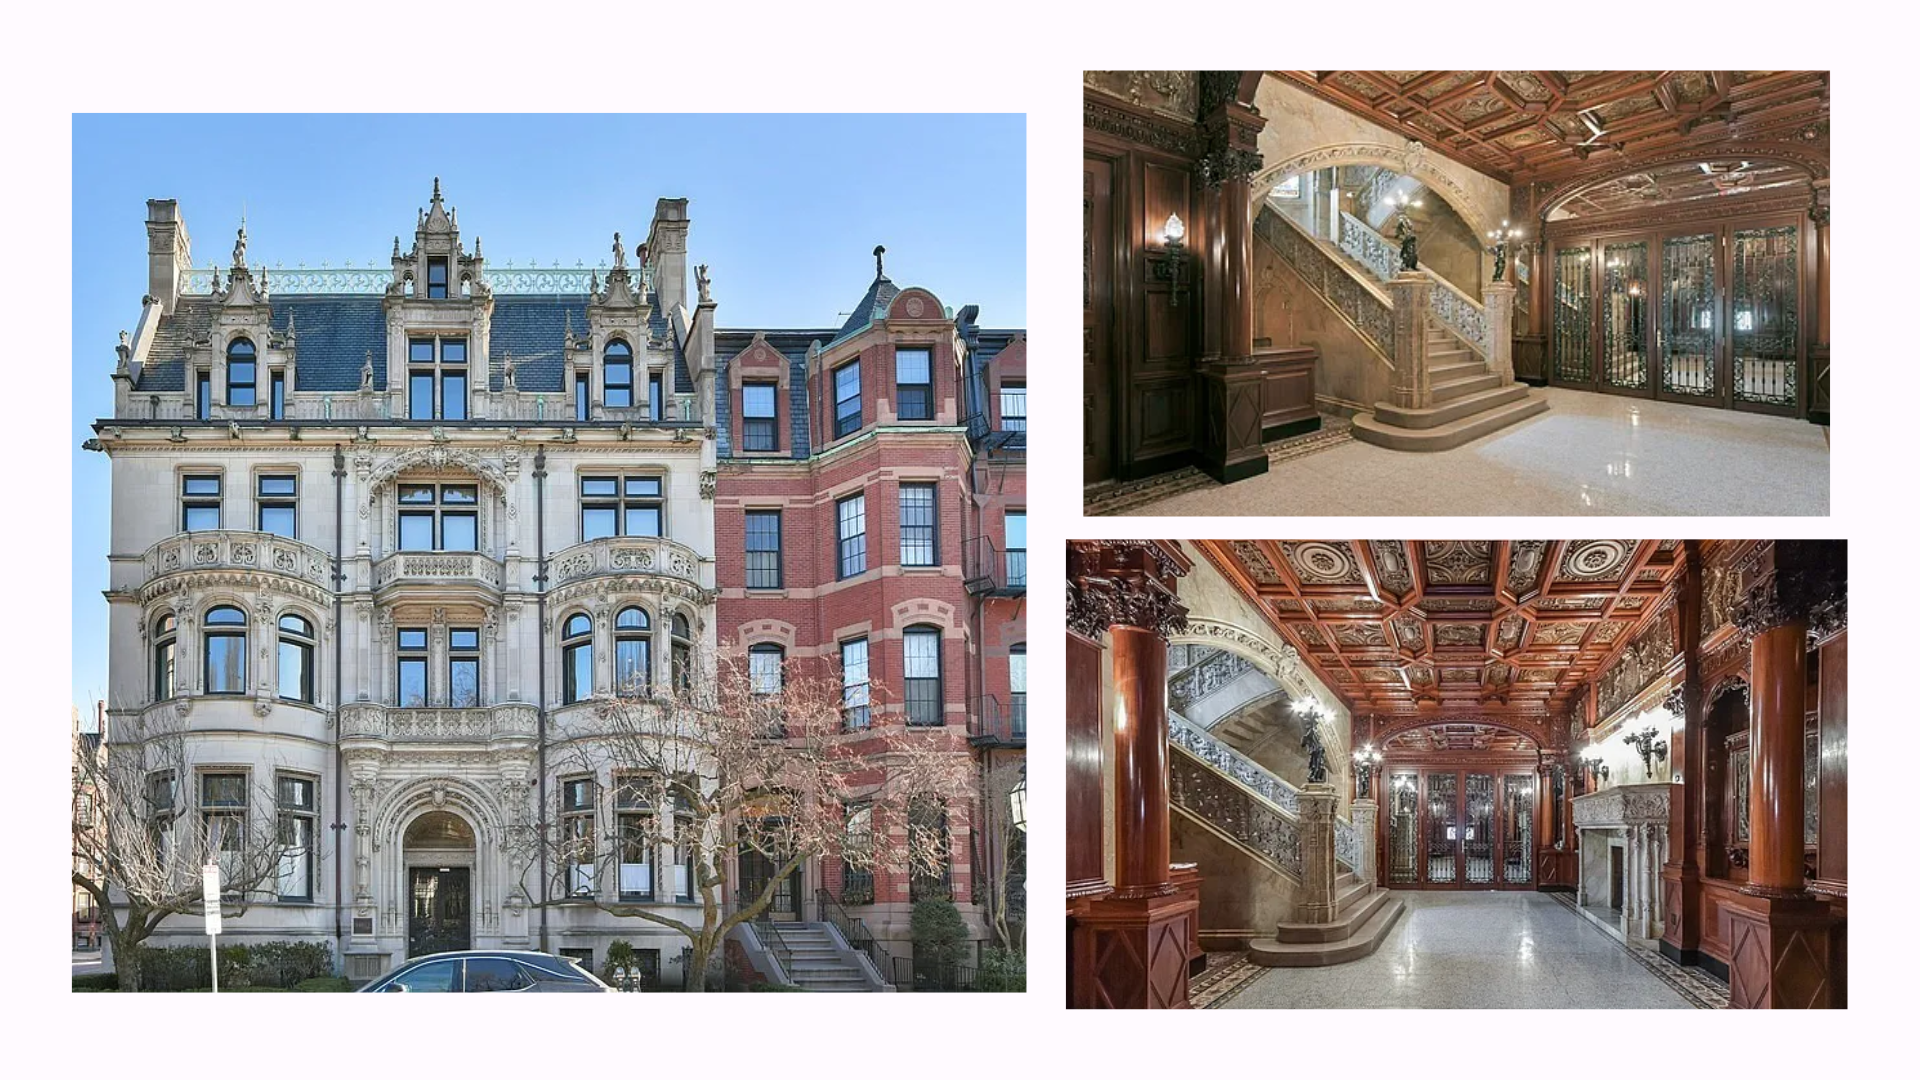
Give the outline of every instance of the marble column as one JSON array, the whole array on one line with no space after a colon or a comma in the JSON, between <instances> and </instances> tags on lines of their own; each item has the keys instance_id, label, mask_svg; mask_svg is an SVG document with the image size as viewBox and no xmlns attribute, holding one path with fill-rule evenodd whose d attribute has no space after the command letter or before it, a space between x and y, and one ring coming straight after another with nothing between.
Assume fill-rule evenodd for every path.
<instances>
[{"instance_id":1,"label":"marble column","mask_svg":"<svg viewBox=\"0 0 1920 1080\"><path fill-rule=\"evenodd\" d=\"M1414 271L1400 273L1385 285L1392 301L1394 329L1394 363L1390 391L1391 402L1396 408L1423 409L1432 407L1431 376L1427 358L1426 315L1432 282L1425 274Z\"/></svg>"},{"instance_id":2,"label":"marble column","mask_svg":"<svg viewBox=\"0 0 1920 1080\"><path fill-rule=\"evenodd\" d=\"M1662 954L1678 964L1697 964L1701 932L1701 883L1706 847L1700 842L1707 800L1706 708L1702 697L1699 647L1704 565L1699 541L1684 541L1679 600L1680 653L1683 661L1680 685L1673 687L1664 703L1677 729L1669 738L1671 775L1680 787L1670 805L1668 856L1660 872L1663 933L1659 945Z\"/></svg>"},{"instance_id":3,"label":"marble column","mask_svg":"<svg viewBox=\"0 0 1920 1080\"><path fill-rule=\"evenodd\" d=\"M1350 806L1352 824L1360 845L1359 865L1355 869L1356 876L1365 883L1376 884L1379 880L1377 858L1378 803L1372 797L1353 800Z\"/></svg>"},{"instance_id":4,"label":"marble column","mask_svg":"<svg viewBox=\"0 0 1920 1080\"><path fill-rule=\"evenodd\" d=\"M1500 377L1500 386L1506 386L1514 383L1513 354L1513 329L1512 324L1516 288L1510 281L1490 282L1483 290L1484 315L1488 333L1488 353L1486 359L1490 371Z\"/></svg>"},{"instance_id":5,"label":"marble column","mask_svg":"<svg viewBox=\"0 0 1920 1080\"><path fill-rule=\"evenodd\" d=\"M1829 905L1805 891L1803 782L1806 652L1810 630L1825 632L1845 624L1846 541L1779 541L1761 549L1734 615L1735 623L1752 640L1749 882L1723 908L1730 922L1732 957L1728 967L1731 1004L1739 1008L1826 1008L1835 1001L1835 919Z\"/></svg>"},{"instance_id":6,"label":"marble column","mask_svg":"<svg viewBox=\"0 0 1920 1080\"><path fill-rule=\"evenodd\" d=\"M1074 921L1068 1001L1078 1008L1187 1008L1188 941L1197 934L1198 888L1183 894L1173 883L1169 858L1170 832L1166 696L1166 637L1185 628L1185 611L1174 590L1191 562L1157 541L1070 541L1068 548L1068 627L1080 636L1107 642L1113 671L1112 723L1114 848L1113 892L1093 902Z\"/></svg>"}]
</instances>

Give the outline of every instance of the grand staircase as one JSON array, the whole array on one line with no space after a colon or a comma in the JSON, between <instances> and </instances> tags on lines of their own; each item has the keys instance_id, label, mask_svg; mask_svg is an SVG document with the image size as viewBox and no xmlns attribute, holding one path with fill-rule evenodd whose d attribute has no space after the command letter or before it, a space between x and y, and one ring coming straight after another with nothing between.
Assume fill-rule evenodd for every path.
<instances>
[{"instance_id":1,"label":"grand staircase","mask_svg":"<svg viewBox=\"0 0 1920 1080\"><path fill-rule=\"evenodd\" d=\"M1355 438L1395 450L1432 451L1451 449L1547 410L1546 400L1531 396L1527 384L1514 382L1504 384L1483 358L1429 314L1422 320L1434 403L1428 408L1401 408L1384 401L1376 402L1374 413L1354 416L1353 429Z\"/></svg>"}]
</instances>

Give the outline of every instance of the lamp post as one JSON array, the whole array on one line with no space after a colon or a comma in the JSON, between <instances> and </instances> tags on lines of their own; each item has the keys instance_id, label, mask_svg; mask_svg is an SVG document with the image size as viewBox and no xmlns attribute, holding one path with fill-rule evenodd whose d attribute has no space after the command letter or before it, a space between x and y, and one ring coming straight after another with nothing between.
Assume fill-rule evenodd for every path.
<instances>
[{"instance_id":1,"label":"lamp post","mask_svg":"<svg viewBox=\"0 0 1920 1080\"><path fill-rule=\"evenodd\" d=\"M1383 760L1383 755L1370 744L1353 752L1357 779L1357 798L1364 799L1371 798L1371 778L1373 772Z\"/></svg>"},{"instance_id":2,"label":"lamp post","mask_svg":"<svg viewBox=\"0 0 1920 1080\"><path fill-rule=\"evenodd\" d=\"M1523 232L1519 228L1510 226L1508 220L1503 220L1500 228L1488 231L1490 246L1487 250L1494 255L1495 261L1492 281L1499 282L1505 280L1509 244L1518 243Z\"/></svg>"}]
</instances>

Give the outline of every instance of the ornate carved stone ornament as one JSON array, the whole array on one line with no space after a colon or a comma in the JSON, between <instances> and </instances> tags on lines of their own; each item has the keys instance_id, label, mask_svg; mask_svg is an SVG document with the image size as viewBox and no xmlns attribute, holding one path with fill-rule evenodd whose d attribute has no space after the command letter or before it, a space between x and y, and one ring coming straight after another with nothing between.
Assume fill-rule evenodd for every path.
<instances>
[{"instance_id":1,"label":"ornate carved stone ornament","mask_svg":"<svg viewBox=\"0 0 1920 1080\"><path fill-rule=\"evenodd\" d=\"M1237 71L1203 71L1197 73L1199 81L1202 153L1197 163L1199 176L1205 185L1216 188L1229 181L1246 181L1261 169L1263 159L1257 147L1258 132L1262 126L1256 110L1237 101L1242 73Z\"/></svg>"},{"instance_id":2,"label":"ornate carved stone ornament","mask_svg":"<svg viewBox=\"0 0 1920 1080\"><path fill-rule=\"evenodd\" d=\"M1770 565L1765 564L1732 611L1732 619L1743 635L1750 638L1795 621L1806 621L1810 640L1823 638L1846 628L1846 542L1842 540L1776 540L1770 548Z\"/></svg>"},{"instance_id":3,"label":"ornate carved stone ornament","mask_svg":"<svg viewBox=\"0 0 1920 1080\"><path fill-rule=\"evenodd\" d=\"M1149 630L1164 637L1187 629L1187 609L1178 600L1171 583L1186 572L1155 542L1140 540L1069 541L1068 557L1067 618L1069 629L1093 639L1102 636L1110 625L1125 625Z\"/></svg>"}]
</instances>

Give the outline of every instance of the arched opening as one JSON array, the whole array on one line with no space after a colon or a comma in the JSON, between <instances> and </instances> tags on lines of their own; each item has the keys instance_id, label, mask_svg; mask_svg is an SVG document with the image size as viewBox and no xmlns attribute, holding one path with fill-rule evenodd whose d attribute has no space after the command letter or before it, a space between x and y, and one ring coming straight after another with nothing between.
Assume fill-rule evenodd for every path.
<instances>
[{"instance_id":1,"label":"arched opening","mask_svg":"<svg viewBox=\"0 0 1920 1080\"><path fill-rule=\"evenodd\" d=\"M1334 247L1381 282L1391 278L1398 269L1398 242L1395 235L1399 218L1404 215L1416 236L1420 263L1476 302L1488 276L1481 230L1441 191L1386 164L1340 164L1292 173L1279 180L1255 208L1257 212L1275 212L1315 238Z\"/></svg>"},{"instance_id":2,"label":"arched opening","mask_svg":"<svg viewBox=\"0 0 1920 1080\"><path fill-rule=\"evenodd\" d=\"M1382 799L1386 847L1386 881L1394 888L1533 888L1537 837L1541 836L1538 743L1526 733L1490 722L1432 723L1396 733L1385 740Z\"/></svg>"},{"instance_id":3,"label":"arched opening","mask_svg":"<svg viewBox=\"0 0 1920 1080\"><path fill-rule=\"evenodd\" d=\"M408 957L471 948L472 935L472 901L476 846L474 828L456 813L433 809L409 822L402 841L409 890Z\"/></svg>"}]
</instances>

